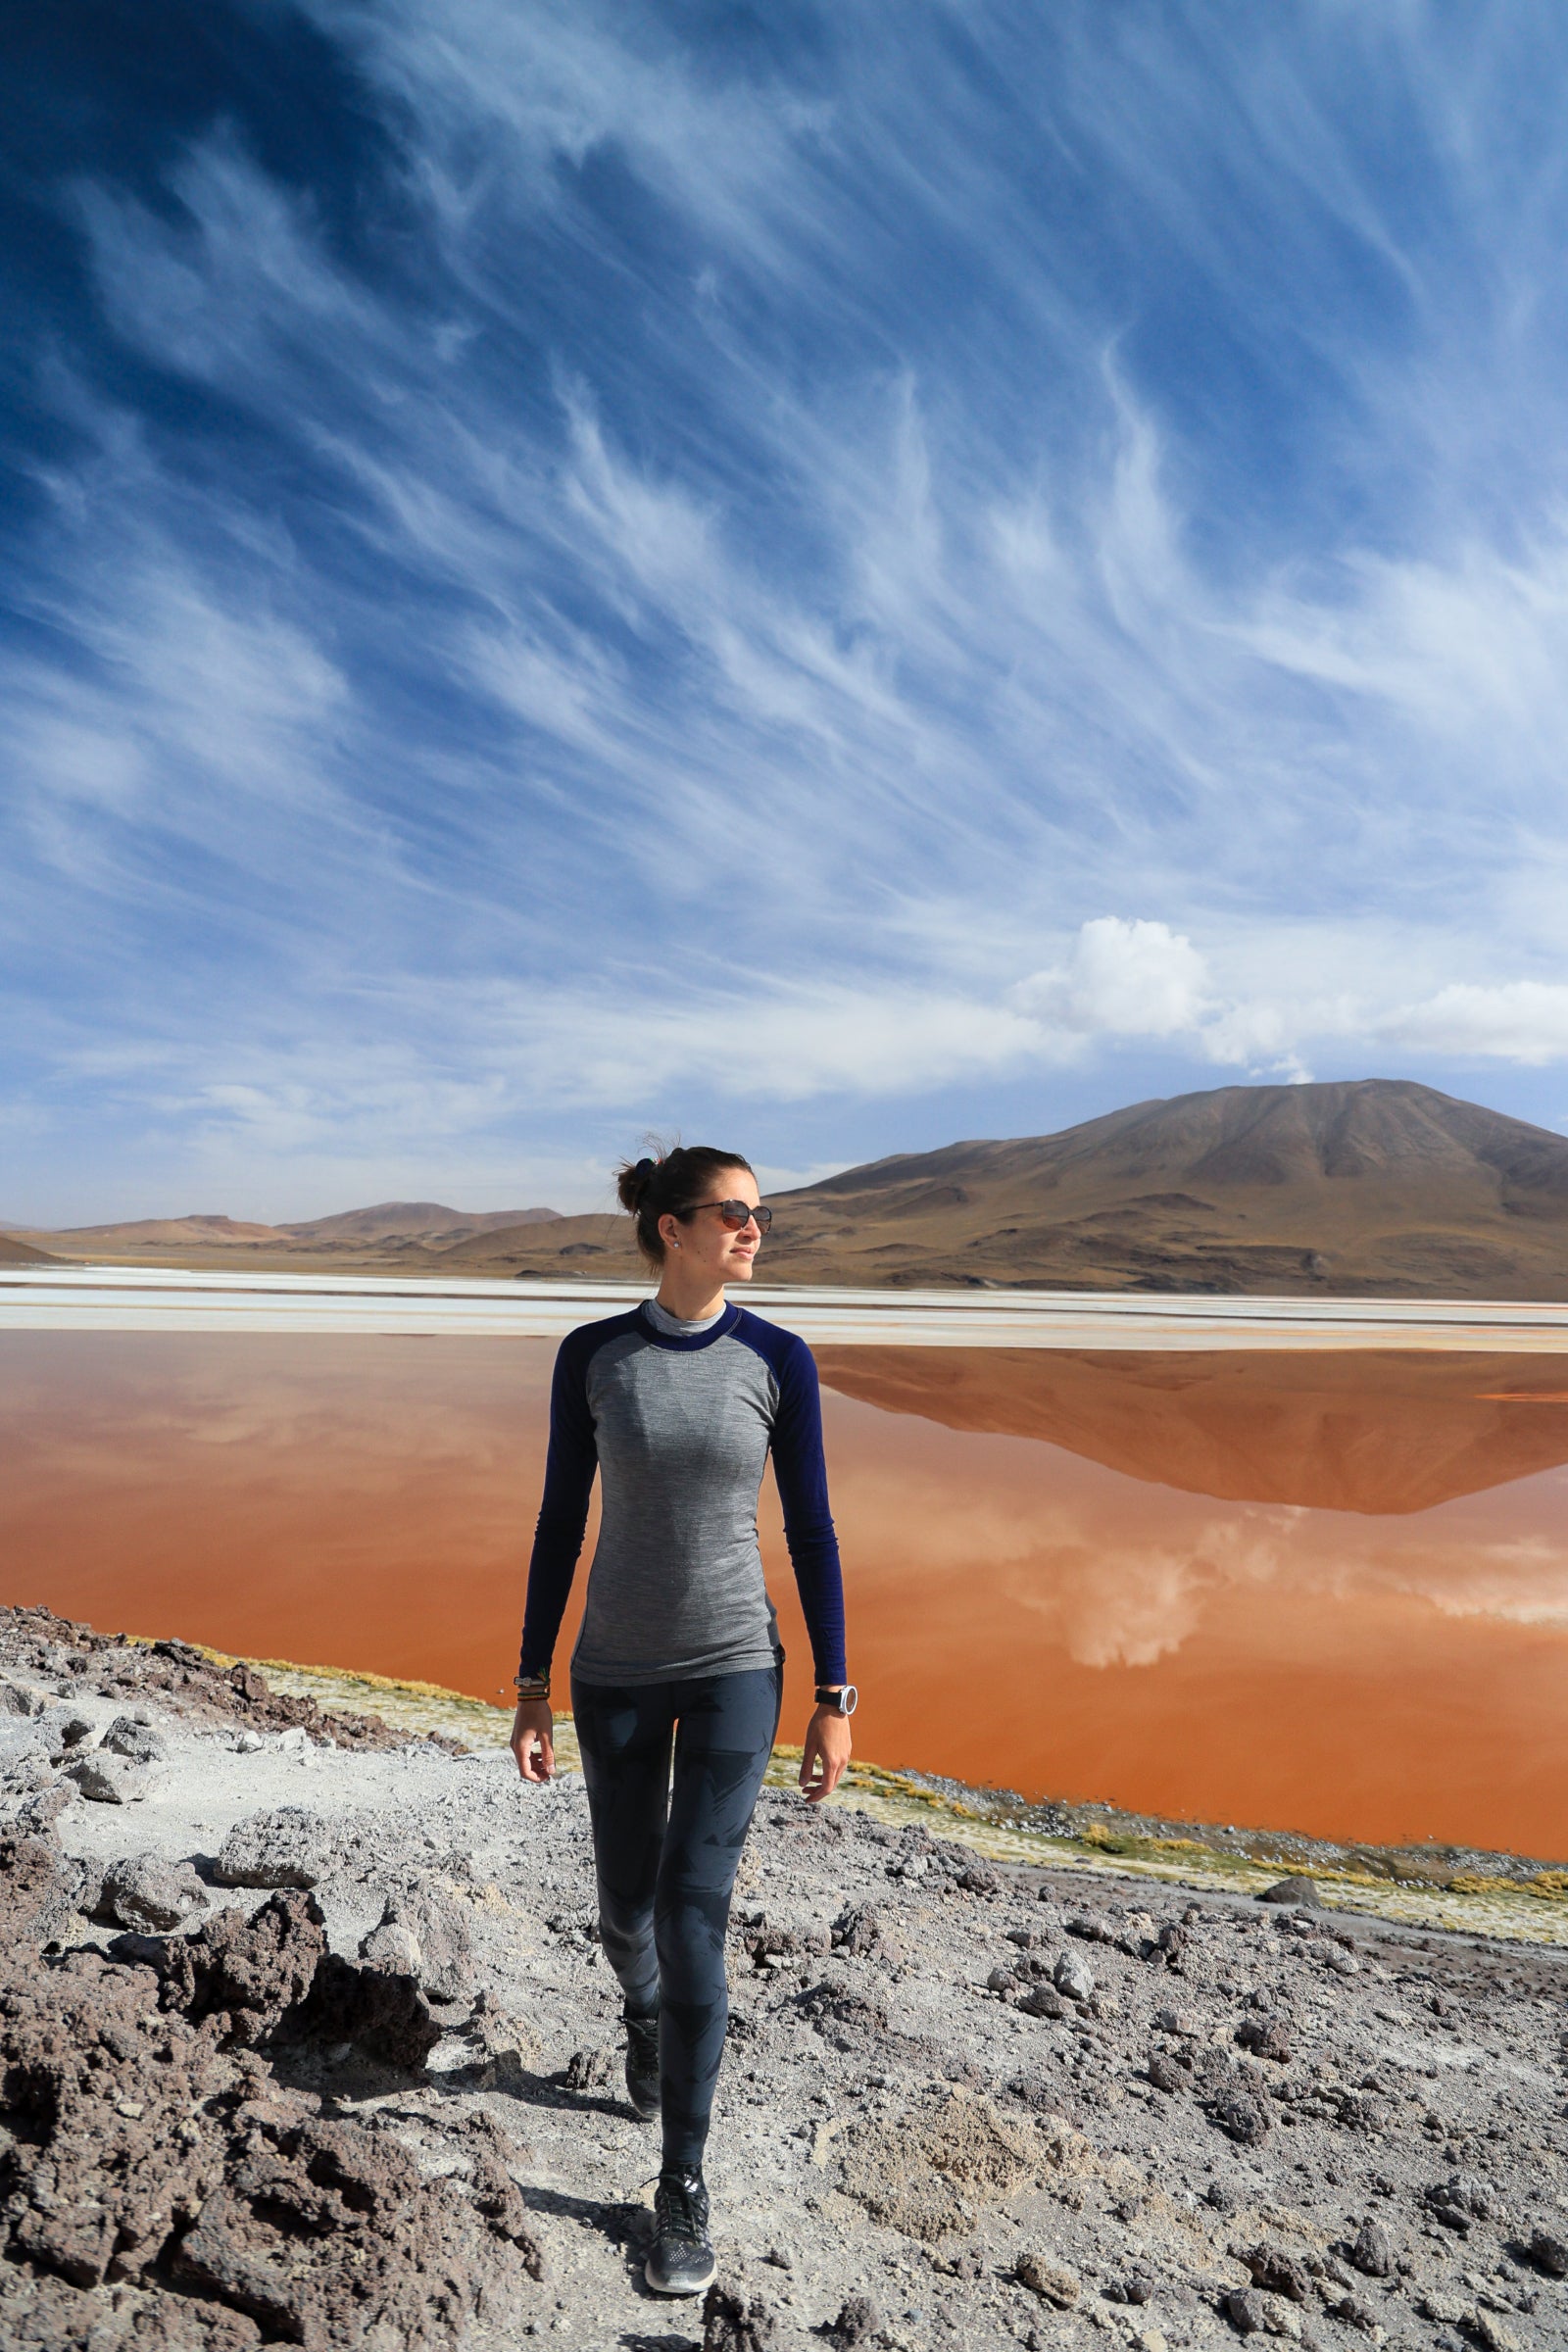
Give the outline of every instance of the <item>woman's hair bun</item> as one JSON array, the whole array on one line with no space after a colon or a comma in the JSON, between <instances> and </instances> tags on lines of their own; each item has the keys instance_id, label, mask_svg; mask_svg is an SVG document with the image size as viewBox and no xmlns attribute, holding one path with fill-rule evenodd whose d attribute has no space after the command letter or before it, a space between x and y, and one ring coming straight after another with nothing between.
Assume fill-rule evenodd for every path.
<instances>
[{"instance_id":1,"label":"woman's hair bun","mask_svg":"<svg viewBox=\"0 0 1568 2352\"><path fill-rule=\"evenodd\" d=\"M623 1163L617 1174L616 1191L621 1207L636 1215L657 1175L661 1163L652 1157L644 1156L631 1163Z\"/></svg>"}]
</instances>

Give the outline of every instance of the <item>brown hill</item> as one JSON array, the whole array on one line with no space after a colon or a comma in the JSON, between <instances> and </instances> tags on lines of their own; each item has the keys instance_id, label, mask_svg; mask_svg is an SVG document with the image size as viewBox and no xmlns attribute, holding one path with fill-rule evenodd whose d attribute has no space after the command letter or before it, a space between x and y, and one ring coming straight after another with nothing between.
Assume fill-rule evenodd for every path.
<instances>
[{"instance_id":1,"label":"brown hill","mask_svg":"<svg viewBox=\"0 0 1568 2352\"><path fill-rule=\"evenodd\" d=\"M236 1221L220 1215L194 1214L174 1219L148 1219L64 1230L28 1232L28 1242L47 1243L62 1258L85 1261L152 1262L203 1267L232 1265L238 1257L259 1270L310 1261L368 1270L397 1266L425 1272L439 1270L452 1246L484 1239L493 1229L513 1233L555 1220L558 1213L547 1206L492 1212L468 1212L430 1202L391 1202L283 1227Z\"/></svg>"},{"instance_id":2,"label":"brown hill","mask_svg":"<svg viewBox=\"0 0 1568 2352\"><path fill-rule=\"evenodd\" d=\"M0 1265L58 1264L64 1261L8 1232L0 1232Z\"/></svg>"},{"instance_id":3,"label":"brown hill","mask_svg":"<svg viewBox=\"0 0 1568 2352\"><path fill-rule=\"evenodd\" d=\"M1306 1086L1235 1086L1134 1105L1053 1136L964 1143L862 1165L774 1200L777 1219L761 1264L768 1280L867 1286L946 1284L1223 1293L1562 1298L1568 1296L1568 1139L1411 1082L1371 1080ZM625 1218L566 1217L541 1233L482 1235L451 1254L476 1272L634 1274L637 1265Z\"/></svg>"},{"instance_id":4,"label":"brown hill","mask_svg":"<svg viewBox=\"0 0 1568 2352\"><path fill-rule=\"evenodd\" d=\"M826 1386L884 1410L915 1415L953 1429L1044 1441L1139 1480L1219 1498L1378 1515L1406 1514L1552 1469L1568 1460L1568 1366L1555 1359L1373 1351L1336 1355L1230 1350L1195 1355L820 1346L814 1351Z\"/></svg>"},{"instance_id":5,"label":"brown hill","mask_svg":"<svg viewBox=\"0 0 1568 2352\"><path fill-rule=\"evenodd\" d=\"M1234 1086L1134 1105L1052 1136L967 1143L876 1161L781 1197L761 1269L772 1280L872 1287L956 1284L1145 1291L1555 1299L1568 1298L1568 1139L1408 1081L1368 1080L1307 1086ZM627 1219L617 1214L560 1216L546 1209L470 1213L427 1203L389 1203L283 1228L242 1227L217 1217L25 1235L25 1241L72 1257L141 1257L174 1263L336 1264L369 1270L634 1278L640 1271Z\"/></svg>"},{"instance_id":6,"label":"brown hill","mask_svg":"<svg viewBox=\"0 0 1568 2352\"><path fill-rule=\"evenodd\" d=\"M264 1224L236 1221L222 1215L194 1213L172 1219L146 1219L56 1231L37 1230L35 1238L45 1239L67 1253L102 1255L106 1250L123 1249L132 1252L199 1250L213 1251L275 1244L279 1230Z\"/></svg>"},{"instance_id":7,"label":"brown hill","mask_svg":"<svg viewBox=\"0 0 1568 2352\"><path fill-rule=\"evenodd\" d=\"M414 1243L444 1248L493 1232L557 1221L558 1212L545 1206L493 1212L466 1212L437 1203L392 1201L307 1222L289 1224L279 1230L302 1244L333 1246L368 1243Z\"/></svg>"}]
</instances>

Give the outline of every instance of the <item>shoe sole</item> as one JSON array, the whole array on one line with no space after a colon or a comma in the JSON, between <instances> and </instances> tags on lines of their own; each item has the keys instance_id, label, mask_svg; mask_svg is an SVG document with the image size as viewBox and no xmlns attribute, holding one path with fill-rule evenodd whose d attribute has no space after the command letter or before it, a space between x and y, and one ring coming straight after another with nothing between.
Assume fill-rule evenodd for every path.
<instances>
[{"instance_id":1,"label":"shoe sole","mask_svg":"<svg viewBox=\"0 0 1568 2352\"><path fill-rule=\"evenodd\" d=\"M651 2256L644 2266L645 2282L655 2291L670 2298L701 2294L716 2276L716 2258L710 2262L703 2277L672 2284L656 2276Z\"/></svg>"}]
</instances>

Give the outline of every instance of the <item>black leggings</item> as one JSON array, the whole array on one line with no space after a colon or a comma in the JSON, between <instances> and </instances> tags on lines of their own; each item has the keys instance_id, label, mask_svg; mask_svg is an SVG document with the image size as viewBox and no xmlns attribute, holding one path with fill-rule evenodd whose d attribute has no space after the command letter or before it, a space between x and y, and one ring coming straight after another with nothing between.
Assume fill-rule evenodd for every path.
<instances>
[{"instance_id":1,"label":"black leggings","mask_svg":"<svg viewBox=\"0 0 1568 2352\"><path fill-rule=\"evenodd\" d=\"M573 1707L593 1827L602 1945L622 1988L628 2015L659 2013L663 2164L696 2168L702 2161L728 2019L724 1946L734 1879L777 1728L782 1692L782 1664L773 1667L626 1689L572 1684Z\"/></svg>"}]
</instances>

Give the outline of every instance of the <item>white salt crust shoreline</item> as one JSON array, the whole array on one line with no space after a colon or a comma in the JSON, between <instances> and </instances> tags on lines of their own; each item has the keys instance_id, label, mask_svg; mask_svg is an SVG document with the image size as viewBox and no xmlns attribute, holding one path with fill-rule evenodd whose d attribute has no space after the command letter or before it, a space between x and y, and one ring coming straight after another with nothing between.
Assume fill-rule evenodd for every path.
<instances>
[{"instance_id":1,"label":"white salt crust shoreline","mask_svg":"<svg viewBox=\"0 0 1568 2352\"><path fill-rule=\"evenodd\" d=\"M1568 1303L1421 1299L1327 1299L1097 1292L915 1290L876 1291L755 1284L736 1297L811 1344L1198 1351L1238 1348L1305 1351L1374 1348L1568 1354ZM552 1339L589 1319L623 1311L647 1294L646 1284L209 1272L141 1267L0 1268L0 1335L8 1331L253 1332Z\"/></svg>"}]
</instances>

